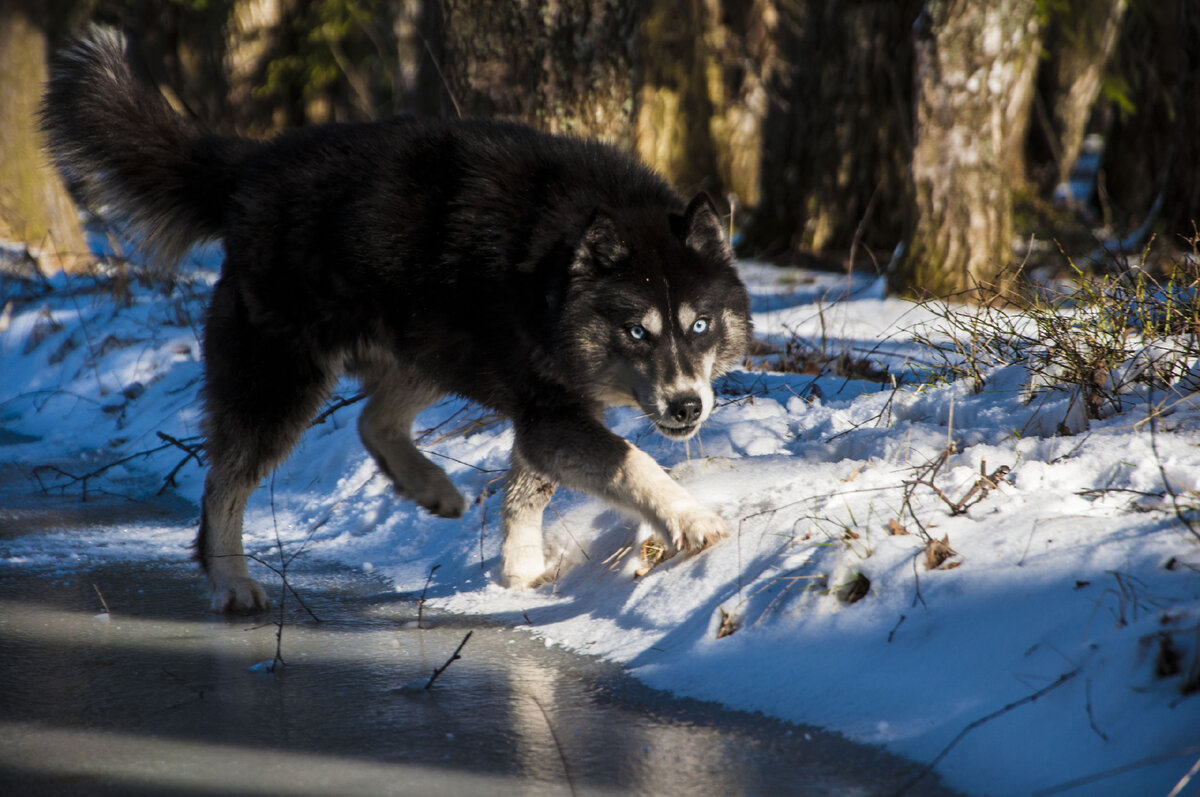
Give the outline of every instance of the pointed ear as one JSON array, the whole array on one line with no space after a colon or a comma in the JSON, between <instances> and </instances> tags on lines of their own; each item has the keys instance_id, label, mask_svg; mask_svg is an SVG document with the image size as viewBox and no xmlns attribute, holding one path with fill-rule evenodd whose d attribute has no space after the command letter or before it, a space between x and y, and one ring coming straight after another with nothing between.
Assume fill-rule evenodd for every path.
<instances>
[{"instance_id":1,"label":"pointed ear","mask_svg":"<svg viewBox=\"0 0 1200 797\"><path fill-rule=\"evenodd\" d=\"M711 260L727 263L731 263L734 257L725 228L713 202L707 193L701 192L691 200L685 212L681 237L688 248Z\"/></svg>"},{"instance_id":2,"label":"pointed ear","mask_svg":"<svg viewBox=\"0 0 1200 797\"><path fill-rule=\"evenodd\" d=\"M613 218L605 209L597 208L593 213L576 249L574 260L571 267L571 273L581 273L610 268L629 255L629 250L621 235Z\"/></svg>"}]
</instances>

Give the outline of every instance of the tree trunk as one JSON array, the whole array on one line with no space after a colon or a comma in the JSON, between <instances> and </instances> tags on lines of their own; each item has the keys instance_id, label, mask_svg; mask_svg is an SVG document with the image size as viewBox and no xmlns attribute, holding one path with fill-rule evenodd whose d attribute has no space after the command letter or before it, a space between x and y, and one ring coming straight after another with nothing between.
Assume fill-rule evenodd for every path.
<instances>
[{"instance_id":1,"label":"tree trunk","mask_svg":"<svg viewBox=\"0 0 1200 797\"><path fill-rule=\"evenodd\" d=\"M1092 112L1102 88L1107 64L1116 46L1128 0L1069 0L1064 7L1052 6L1046 48L1048 57L1038 74L1038 101L1042 103L1042 124L1035 126L1032 132L1033 146L1050 165L1039 182L1044 193L1067 183L1071 171L1079 157Z\"/></svg>"},{"instance_id":2,"label":"tree trunk","mask_svg":"<svg viewBox=\"0 0 1200 797\"><path fill-rule=\"evenodd\" d=\"M763 126L768 113L767 85L779 68L776 0L654 0L640 21L642 77L639 89L636 140L640 156L688 194L702 188L719 197L732 193L740 207L753 214L761 197Z\"/></svg>"},{"instance_id":3,"label":"tree trunk","mask_svg":"<svg viewBox=\"0 0 1200 797\"><path fill-rule=\"evenodd\" d=\"M41 91L47 77L47 45L45 21L39 3L4 0L0 5L0 237L26 243L40 254L39 262L44 272L81 268L90 261L75 206L41 148L41 137L36 127Z\"/></svg>"},{"instance_id":4,"label":"tree trunk","mask_svg":"<svg viewBox=\"0 0 1200 797\"><path fill-rule=\"evenodd\" d=\"M1000 279L1011 258L1013 233L1012 210L1012 175L1024 172L1023 145L1032 100L1034 71L1041 42L1037 4L1031 0L1003 0L986 4L955 0L929 0L915 30L915 143L912 162L913 206L905 252L890 278L893 290L941 295L1001 289Z\"/></svg>"},{"instance_id":5,"label":"tree trunk","mask_svg":"<svg viewBox=\"0 0 1200 797\"><path fill-rule=\"evenodd\" d=\"M1200 19L1191 0L1157 0L1151 3L1135 3L1129 9L1115 60L1115 70L1123 86L1105 148L1103 179L1115 225L1124 229L1142 226L1158 199L1162 212L1156 228L1166 233L1170 242L1179 246L1196 234L1192 223L1200 224L1200 104Z\"/></svg>"},{"instance_id":6,"label":"tree trunk","mask_svg":"<svg viewBox=\"0 0 1200 797\"><path fill-rule=\"evenodd\" d=\"M706 67L707 63L706 30L714 23L700 0L652 0L640 22L639 35L643 70L639 88L635 140L638 154L674 184L688 190L704 187L711 192L720 192L723 187L716 184L716 146L709 127L714 112L706 87Z\"/></svg>"},{"instance_id":7,"label":"tree trunk","mask_svg":"<svg viewBox=\"0 0 1200 797\"><path fill-rule=\"evenodd\" d=\"M890 251L902 234L907 193L906 176L911 150L912 47L911 30L921 5L920 0L805 0L780 4L773 35L780 65L766 76L764 98L767 103L759 162L761 198L747 230L750 247L769 254L824 254L831 251L846 252L858 244Z\"/></svg>"},{"instance_id":8,"label":"tree trunk","mask_svg":"<svg viewBox=\"0 0 1200 797\"><path fill-rule=\"evenodd\" d=\"M279 103L278 91L265 98L262 89L268 82L268 72L272 59L282 57L285 50L284 40L287 32L287 9L284 0L233 0L230 6L226 34L225 72L229 83L229 103L235 129L245 134L261 136L285 127L294 119L289 119L289 107L299 103Z\"/></svg>"},{"instance_id":9,"label":"tree trunk","mask_svg":"<svg viewBox=\"0 0 1200 797\"><path fill-rule=\"evenodd\" d=\"M452 98L460 115L513 118L547 131L599 137L631 150L633 142L634 94L636 83L636 4L598 0L582 3L499 0L443 0L444 48L443 68Z\"/></svg>"}]
</instances>

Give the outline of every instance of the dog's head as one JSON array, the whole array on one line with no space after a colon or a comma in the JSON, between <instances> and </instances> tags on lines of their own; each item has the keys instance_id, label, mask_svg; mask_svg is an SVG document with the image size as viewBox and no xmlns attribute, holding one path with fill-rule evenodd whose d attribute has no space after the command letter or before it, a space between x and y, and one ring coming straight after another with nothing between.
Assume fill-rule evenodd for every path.
<instances>
[{"instance_id":1,"label":"dog's head","mask_svg":"<svg viewBox=\"0 0 1200 797\"><path fill-rule=\"evenodd\" d=\"M598 401L639 407L663 435L679 440L690 438L709 415L715 402L711 381L738 363L744 354L750 335L749 299L733 265L733 254L724 227L710 198L703 193L694 198L683 213L597 210L590 220L575 251L558 344L582 390Z\"/></svg>"}]
</instances>

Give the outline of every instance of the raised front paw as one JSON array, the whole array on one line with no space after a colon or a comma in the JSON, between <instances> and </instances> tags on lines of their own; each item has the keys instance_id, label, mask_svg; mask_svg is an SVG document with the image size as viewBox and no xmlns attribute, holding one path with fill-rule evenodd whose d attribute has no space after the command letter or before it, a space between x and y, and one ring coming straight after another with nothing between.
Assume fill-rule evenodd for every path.
<instances>
[{"instance_id":1,"label":"raised front paw","mask_svg":"<svg viewBox=\"0 0 1200 797\"><path fill-rule=\"evenodd\" d=\"M671 540L676 549L688 553L695 553L713 544L729 535L726 524L717 513L698 503L694 503L680 510L669 520L667 525Z\"/></svg>"},{"instance_id":2,"label":"raised front paw","mask_svg":"<svg viewBox=\"0 0 1200 797\"><path fill-rule=\"evenodd\" d=\"M462 516L466 508L465 500L448 478L439 468L431 466L420 472L406 475L402 482L396 480L396 489L433 514L445 518L457 518Z\"/></svg>"},{"instance_id":3,"label":"raised front paw","mask_svg":"<svg viewBox=\"0 0 1200 797\"><path fill-rule=\"evenodd\" d=\"M270 608L271 602L262 586L256 580L241 576L213 586L211 608L213 612L228 614L251 615L267 612Z\"/></svg>"}]
</instances>

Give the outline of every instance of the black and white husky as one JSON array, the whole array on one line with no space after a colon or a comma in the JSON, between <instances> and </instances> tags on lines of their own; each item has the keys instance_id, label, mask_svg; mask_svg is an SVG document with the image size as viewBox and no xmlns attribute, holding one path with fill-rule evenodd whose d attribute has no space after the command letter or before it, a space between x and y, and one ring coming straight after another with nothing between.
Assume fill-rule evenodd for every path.
<instances>
[{"instance_id":1,"label":"black and white husky","mask_svg":"<svg viewBox=\"0 0 1200 797\"><path fill-rule=\"evenodd\" d=\"M295 444L343 371L357 376L369 397L357 425L365 447L400 491L439 517L458 517L466 504L448 477L413 445L410 430L417 412L447 393L466 397L511 418L516 437L503 507L502 577L514 588L535 585L546 576L541 516L557 484L585 490L644 520L680 550L696 551L728 534L723 520L671 479L649 456L606 428L601 417L606 404L638 406L661 433L678 441L692 436L714 408L713 379L741 360L750 332L748 297L732 265L732 252L718 214L706 194L686 203L647 167L607 145L493 121L398 121L301 129L264 142L215 135L172 111L159 92L134 78L120 34L97 28L63 55L45 94L41 121L57 164L90 202L128 220L160 259L174 262L199 239L222 239L226 258L207 315L204 343L208 470L196 547L217 612L257 612L269 606L263 588L249 576L242 545L242 515L250 494Z\"/></svg>"}]
</instances>

